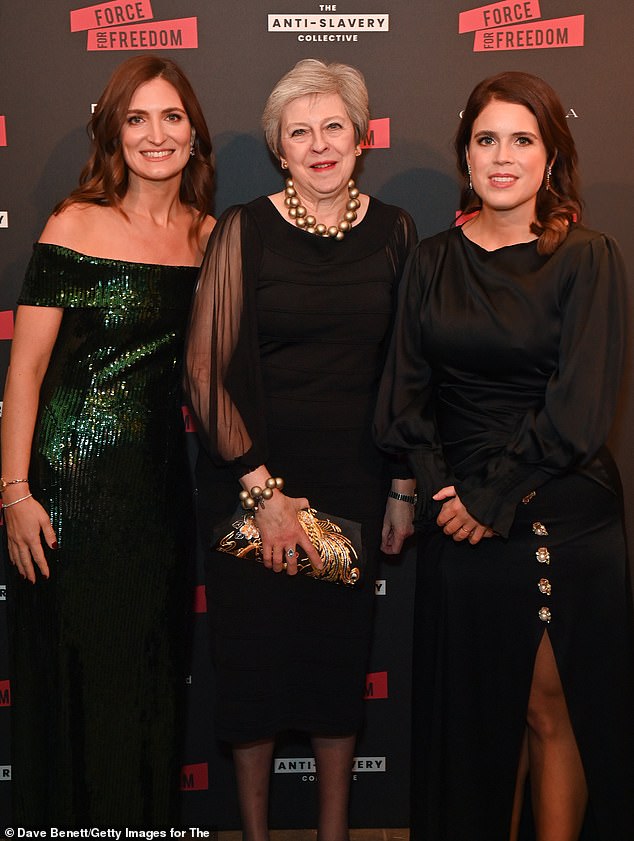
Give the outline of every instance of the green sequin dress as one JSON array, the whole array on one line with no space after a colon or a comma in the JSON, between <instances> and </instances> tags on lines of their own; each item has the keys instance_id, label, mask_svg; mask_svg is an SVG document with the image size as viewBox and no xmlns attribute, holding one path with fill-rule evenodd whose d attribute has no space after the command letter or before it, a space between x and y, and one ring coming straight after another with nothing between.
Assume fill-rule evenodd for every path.
<instances>
[{"instance_id":1,"label":"green sequin dress","mask_svg":"<svg viewBox=\"0 0 634 841\"><path fill-rule=\"evenodd\" d=\"M180 394L180 360L196 268L144 264L90 257L56 245L36 244L19 303L64 308L63 319L41 391L30 473L32 493L49 510L60 548L48 554L51 576L33 586L13 574L11 636L14 671L12 683L14 824L27 827L158 827L175 825L174 807L178 785L176 724L178 688L184 684L178 648L183 635L183 596L189 547L191 505Z\"/></svg>"}]
</instances>

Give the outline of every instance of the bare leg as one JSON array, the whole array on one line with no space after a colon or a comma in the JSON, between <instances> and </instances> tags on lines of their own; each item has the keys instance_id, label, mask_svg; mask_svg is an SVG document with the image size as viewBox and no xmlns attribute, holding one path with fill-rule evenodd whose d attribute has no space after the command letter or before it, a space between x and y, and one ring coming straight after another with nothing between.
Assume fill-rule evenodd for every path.
<instances>
[{"instance_id":1,"label":"bare leg","mask_svg":"<svg viewBox=\"0 0 634 841\"><path fill-rule=\"evenodd\" d=\"M588 796L584 770L569 716L568 710L550 639L545 632L537 652L528 707L528 745L532 799L537 841L577 841L583 824Z\"/></svg>"},{"instance_id":2,"label":"bare leg","mask_svg":"<svg viewBox=\"0 0 634 841\"><path fill-rule=\"evenodd\" d=\"M269 786L274 743L274 739L233 745L233 753L243 830L243 841L269 841L268 823Z\"/></svg>"},{"instance_id":3,"label":"bare leg","mask_svg":"<svg viewBox=\"0 0 634 841\"><path fill-rule=\"evenodd\" d=\"M356 737L356 735L341 738L311 737L317 766L319 794L319 813L317 841L349 841L348 810L349 792Z\"/></svg>"},{"instance_id":4,"label":"bare leg","mask_svg":"<svg viewBox=\"0 0 634 841\"><path fill-rule=\"evenodd\" d=\"M519 832L520 821L523 807L525 786L529 768L528 737L528 731L526 730L523 739L518 768L511 821L511 828L509 837L509 841L517 841Z\"/></svg>"}]
</instances>

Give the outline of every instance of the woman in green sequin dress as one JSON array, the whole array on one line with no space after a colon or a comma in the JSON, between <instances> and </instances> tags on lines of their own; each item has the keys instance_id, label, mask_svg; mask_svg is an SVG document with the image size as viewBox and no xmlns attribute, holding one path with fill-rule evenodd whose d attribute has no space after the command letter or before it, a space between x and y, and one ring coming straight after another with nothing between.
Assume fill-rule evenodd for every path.
<instances>
[{"instance_id":1,"label":"woman in green sequin dress","mask_svg":"<svg viewBox=\"0 0 634 841\"><path fill-rule=\"evenodd\" d=\"M93 150L76 190L54 210L33 253L19 303L2 419L2 496L11 563L11 614L14 824L26 827L164 827L176 824L177 762L176 715L178 685L177 652L188 546L190 508L179 387L183 335L197 268L214 220L207 215L213 174L209 133L191 85L172 61L141 55L123 63L114 73L92 116Z\"/></svg>"}]
</instances>

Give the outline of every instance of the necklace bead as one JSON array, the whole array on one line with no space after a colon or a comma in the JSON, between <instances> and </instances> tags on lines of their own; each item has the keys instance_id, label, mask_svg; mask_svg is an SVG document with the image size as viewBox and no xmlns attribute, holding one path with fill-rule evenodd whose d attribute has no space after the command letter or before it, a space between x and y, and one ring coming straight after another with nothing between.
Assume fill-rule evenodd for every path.
<instances>
[{"instance_id":1,"label":"necklace bead","mask_svg":"<svg viewBox=\"0 0 634 841\"><path fill-rule=\"evenodd\" d=\"M296 226L308 232L322 237L342 240L347 232L351 230L352 224L357 218L357 211L361 204L359 198L360 193L352 179L347 183L348 199L346 203L346 210L342 218L337 225L327 226L322 223L318 223L315 217L307 212L306 208L302 205L295 189L293 180L290 178L285 181L285 197L284 201L289 217L294 221Z\"/></svg>"}]
</instances>

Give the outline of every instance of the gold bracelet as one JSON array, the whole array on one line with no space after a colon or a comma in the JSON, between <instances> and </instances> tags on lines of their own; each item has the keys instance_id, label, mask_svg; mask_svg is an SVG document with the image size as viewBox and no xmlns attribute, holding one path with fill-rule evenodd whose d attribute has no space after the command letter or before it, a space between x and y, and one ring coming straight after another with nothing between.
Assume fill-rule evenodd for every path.
<instances>
[{"instance_id":1,"label":"gold bracelet","mask_svg":"<svg viewBox=\"0 0 634 841\"><path fill-rule=\"evenodd\" d=\"M28 494L12 502L7 504L3 503L1 507L3 511L15 505L32 497L34 495L31 493Z\"/></svg>"},{"instance_id":2,"label":"gold bracelet","mask_svg":"<svg viewBox=\"0 0 634 841\"><path fill-rule=\"evenodd\" d=\"M275 489L282 490L284 486L284 480L280 477L270 477L266 480L264 489L256 485L249 490L242 490L239 495L240 501L244 510L248 511L250 510L257 511L259 506L265 507L264 501L271 498Z\"/></svg>"},{"instance_id":3,"label":"gold bracelet","mask_svg":"<svg viewBox=\"0 0 634 841\"><path fill-rule=\"evenodd\" d=\"M3 478L0 478L0 495L6 490L8 486L16 484L24 483L28 483L29 479L16 479L7 481Z\"/></svg>"}]
</instances>

